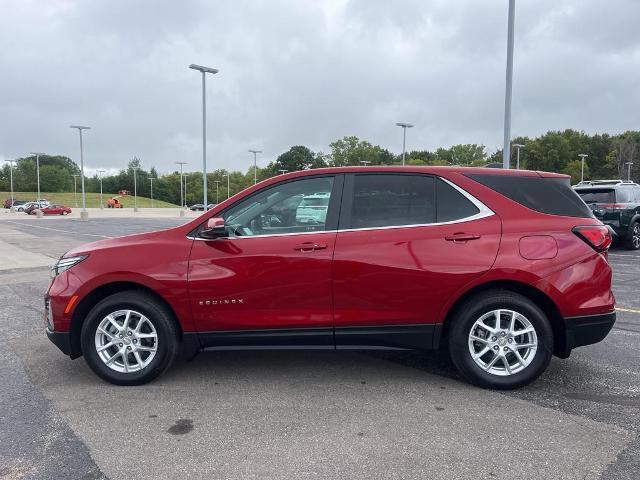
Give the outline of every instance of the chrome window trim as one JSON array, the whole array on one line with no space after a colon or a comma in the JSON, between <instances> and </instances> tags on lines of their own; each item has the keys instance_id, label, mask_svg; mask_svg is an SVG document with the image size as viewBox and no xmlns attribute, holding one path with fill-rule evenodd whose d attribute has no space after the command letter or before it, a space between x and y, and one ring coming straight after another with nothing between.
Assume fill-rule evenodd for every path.
<instances>
[{"instance_id":1,"label":"chrome window trim","mask_svg":"<svg viewBox=\"0 0 640 480\"><path fill-rule=\"evenodd\" d=\"M347 232L385 230L391 229L412 228L428 227L433 226L449 225L469 222L489 217L495 215L493 211L483 203L463 189L454 183L442 177L436 177L454 188L473 204L478 208L479 212L471 216L444 222L437 222L421 224L416 224L394 225L374 227L351 228L345 229L315 231L311 232L299 232L257 235L247 236L225 237L219 239L236 240L259 238L280 237L285 236L336 233ZM203 241L213 241L213 240L190 236L187 236L187 239Z\"/></svg>"}]
</instances>

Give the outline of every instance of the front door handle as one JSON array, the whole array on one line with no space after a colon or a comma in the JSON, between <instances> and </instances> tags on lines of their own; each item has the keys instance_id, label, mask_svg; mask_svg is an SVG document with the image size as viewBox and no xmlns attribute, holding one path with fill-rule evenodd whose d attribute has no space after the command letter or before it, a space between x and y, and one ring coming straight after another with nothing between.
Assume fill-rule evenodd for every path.
<instances>
[{"instance_id":1,"label":"front door handle","mask_svg":"<svg viewBox=\"0 0 640 480\"><path fill-rule=\"evenodd\" d=\"M456 234L445 236L445 240L449 241L458 242L465 242L471 240L475 240L480 238L480 235L474 234L458 233L454 233Z\"/></svg>"},{"instance_id":2,"label":"front door handle","mask_svg":"<svg viewBox=\"0 0 640 480\"><path fill-rule=\"evenodd\" d=\"M328 245L324 244L319 244L312 242L305 242L296 246L295 245L294 250L304 252L311 252L317 250L326 249Z\"/></svg>"}]
</instances>

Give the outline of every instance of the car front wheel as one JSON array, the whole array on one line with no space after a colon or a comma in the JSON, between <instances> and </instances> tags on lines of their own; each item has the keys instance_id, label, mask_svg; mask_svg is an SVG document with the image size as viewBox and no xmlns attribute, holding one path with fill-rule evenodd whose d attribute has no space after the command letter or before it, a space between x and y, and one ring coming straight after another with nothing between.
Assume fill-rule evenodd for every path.
<instances>
[{"instance_id":1,"label":"car front wheel","mask_svg":"<svg viewBox=\"0 0 640 480\"><path fill-rule=\"evenodd\" d=\"M171 314L163 304L151 296L143 293L133 291L117 293L102 300L91 310L84 323L81 334L82 352L89 366L99 377L111 383L119 385L139 385L149 382L168 369L176 358L178 345L178 332Z\"/></svg>"},{"instance_id":2,"label":"car front wheel","mask_svg":"<svg viewBox=\"0 0 640 480\"><path fill-rule=\"evenodd\" d=\"M529 299L516 293L505 291L492 291L474 297L465 303L458 309L449 333L449 347L451 358L462 376L472 383L485 388L502 389L512 389L524 386L534 381L545 371L551 359L553 347L553 334L548 320L543 312Z\"/></svg>"}]
</instances>

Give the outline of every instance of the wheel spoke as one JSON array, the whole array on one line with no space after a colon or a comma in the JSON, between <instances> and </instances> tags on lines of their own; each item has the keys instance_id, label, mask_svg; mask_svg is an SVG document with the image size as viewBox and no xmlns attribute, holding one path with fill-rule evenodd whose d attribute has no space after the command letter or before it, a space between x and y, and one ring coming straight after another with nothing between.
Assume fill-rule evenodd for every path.
<instances>
[{"instance_id":1,"label":"wheel spoke","mask_svg":"<svg viewBox=\"0 0 640 480\"><path fill-rule=\"evenodd\" d=\"M99 353L115 345L113 342L110 342L98 348L97 351Z\"/></svg>"},{"instance_id":2,"label":"wheel spoke","mask_svg":"<svg viewBox=\"0 0 640 480\"><path fill-rule=\"evenodd\" d=\"M128 309L123 323L123 327L122 327L125 331L128 329L130 320L131 313L130 309L129 311Z\"/></svg>"},{"instance_id":3,"label":"wheel spoke","mask_svg":"<svg viewBox=\"0 0 640 480\"><path fill-rule=\"evenodd\" d=\"M489 370L495 365L500 358L501 358L499 354L495 354L494 358L483 368L488 371Z\"/></svg>"},{"instance_id":4,"label":"wheel spoke","mask_svg":"<svg viewBox=\"0 0 640 480\"><path fill-rule=\"evenodd\" d=\"M142 346L143 345L137 347L138 352L139 351L143 351L156 352L157 350L158 349L154 346L152 347Z\"/></svg>"},{"instance_id":5,"label":"wheel spoke","mask_svg":"<svg viewBox=\"0 0 640 480\"><path fill-rule=\"evenodd\" d=\"M117 357L122 356L122 352L119 350L105 362L106 365L110 365Z\"/></svg>"},{"instance_id":6,"label":"wheel spoke","mask_svg":"<svg viewBox=\"0 0 640 480\"><path fill-rule=\"evenodd\" d=\"M508 374L510 375L513 373L509 364L509 362L506 357L505 358L504 356L502 361L505 368Z\"/></svg>"},{"instance_id":7,"label":"wheel spoke","mask_svg":"<svg viewBox=\"0 0 640 480\"><path fill-rule=\"evenodd\" d=\"M518 361L522 367L525 367L526 365L525 361L517 350L513 350L513 352L515 355Z\"/></svg>"},{"instance_id":8,"label":"wheel spoke","mask_svg":"<svg viewBox=\"0 0 640 480\"><path fill-rule=\"evenodd\" d=\"M511 315L509 329L509 333L514 332L515 328L515 323L517 315L516 312L511 312Z\"/></svg>"},{"instance_id":9,"label":"wheel spoke","mask_svg":"<svg viewBox=\"0 0 640 480\"><path fill-rule=\"evenodd\" d=\"M136 349L133 353L136 360L138 364L138 367L141 368L143 367L143 362L138 351Z\"/></svg>"},{"instance_id":10,"label":"wheel spoke","mask_svg":"<svg viewBox=\"0 0 640 480\"><path fill-rule=\"evenodd\" d=\"M518 344L516 343L513 348L515 349L530 348L536 347L536 344L534 343L526 343Z\"/></svg>"},{"instance_id":11,"label":"wheel spoke","mask_svg":"<svg viewBox=\"0 0 640 480\"><path fill-rule=\"evenodd\" d=\"M108 321L115 327L117 331L123 330L122 329L122 328L117 322L110 314L109 316L107 316Z\"/></svg>"},{"instance_id":12,"label":"wheel spoke","mask_svg":"<svg viewBox=\"0 0 640 480\"><path fill-rule=\"evenodd\" d=\"M495 318L496 322L495 325L495 329L496 331L500 330L501 326L501 318L502 310L497 310L495 313Z\"/></svg>"},{"instance_id":13,"label":"wheel spoke","mask_svg":"<svg viewBox=\"0 0 640 480\"><path fill-rule=\"evenodd\" d=\"M480 342L485 344L489 344L490 342L486 339L479 337L476 335L471 334L470 337L471 340Z\"/></svg>"},{"instance_id":14,"label":"wheel spoke","mask_svg":"<svg viewBox=\"0 0 640 480\"><path fill-rule=\"evenodd\" d=\"M476 360L480 358L487 353L490 349L489 345L488 347L487 345L485 348L478 353L473 356L474 360Z\"/></svg>"},{"instance_id":15,"label":"wheel spoke","mask_svg":"<svg viewBox=\"0 0 640 480\"><path fill-rule=\"evenodd\" d=\"M497 330L493 327L488 326L484 321L480 320L478 320L477 325L490 333L495 333L496 331Z\"/></svg>"},{"instance_id":16,"label":"wheel spoke","mask_svg":"<svg viewBox=\"0 0 640 480\"><path fill-rule=\"evenodd\" d=\"M125 351L122 355L123 360L123 364L125 372L126 373L130 372L129 371L129 365L127 357L128 357L128 353Z\"/></svg>"},{"instance_id":17,"label":"wheel spoke","mask_svg":"<svg viewBox=\"0 0 640 480\"><path fill-rule=\"evenodd\" d=\"M157 335L153 333L149 334L142 333L137 335L138 339L147 339L151 338L153 339L157 338Z\"/></svg>"},{"instance_id":18,"label":"wheel spoke","mask_svg":"<svg viewBox=\"0 0 640 480\"><path fill-rule=\"evenodd\" d=\"M515 331L513 332L513 336L516 337L526 334L534 332L534 328L533 327L529 327L522 330Z\"/></svg>"},{"instance_id":19,"label":"wheel spoke","mask_svg":"<svg viewBox=\"0 0 640 480\"><path fill-rule=\"evenodd\" d=\"M115 341L117 337L106 330L101 327L98 327L98 331L103 334L107 336L110 340Z\"/></svg>"}]
</instances>

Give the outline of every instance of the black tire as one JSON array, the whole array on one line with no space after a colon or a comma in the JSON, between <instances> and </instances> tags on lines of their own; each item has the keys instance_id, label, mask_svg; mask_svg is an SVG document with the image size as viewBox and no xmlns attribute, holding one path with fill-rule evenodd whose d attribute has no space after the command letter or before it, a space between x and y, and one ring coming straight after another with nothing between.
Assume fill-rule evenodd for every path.
<instances>
[{"instance_id":1,"label":"black tire","mask_svg":"<svg viewBox=\"0 0 640 480\"><path fill-rule=\"evenodd\" d=\"M543 311L527 298L516 293L504 290L492 290L473 296L462 304L455 312L448 334L448 343L450 355L452 361L462 376L471 383L484 388L504 390L520 388L534 381L546 370L553 353L553 333L549 321ZM480 367L474 360L469 349L469 336L476 321L485 314L498 309L503 309L515 311L525 316L535 330L538 344L536 352L531 361L523 370L508 376L501 376L490 373Z\"/></svg>"},{"instance_id":2,"label":"black tire","mask_svg":"<svg viewBox=\"0 0 640 480\"><path fill-rule=\"evenodd\" d=\"M82 351L86 361L95 374L108 382L118 385L140 385L151 381L167 370L175 361L178 351L178 330L172 314L164 305L151 295L135 291L126 291L111 295L97 303L91 310L86 318L81 331L81 341ZM153 359L143 368L135 372L125 373L114 370L105 364L96 351L95 337L97 329L103 319L108 315L119 310L133 310L144 315L152 322L157 334L157 350Z\"/></svg>"},{"instance_id":3,"label":"black tire","mask_svg":"<svg viewBox=\"0 0 640 480\"><path fill-rule=\"evenodd\" d=\"M630 225L628 238L625 239L625 248L632 250L640 250L640 222L635 221Z\"/></svg>"}]
</instances>

